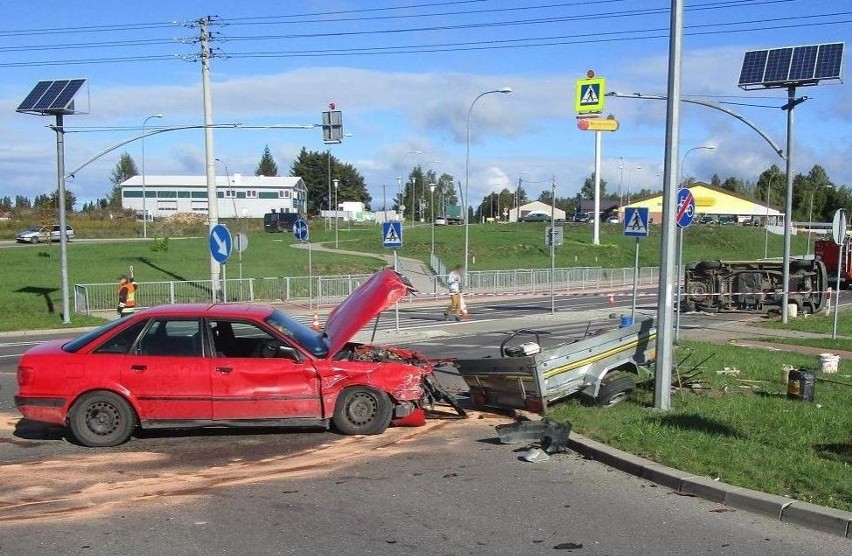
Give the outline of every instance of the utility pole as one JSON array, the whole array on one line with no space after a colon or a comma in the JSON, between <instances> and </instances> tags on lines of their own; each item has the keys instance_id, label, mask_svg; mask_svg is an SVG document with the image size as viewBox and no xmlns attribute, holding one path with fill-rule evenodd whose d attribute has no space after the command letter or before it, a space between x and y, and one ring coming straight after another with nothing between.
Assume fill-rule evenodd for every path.
<instances>
[{"instance_id":1,"label":"utility pole","mask_svg":"<svg viewBox=\"0 0 852 556\"><path fill-rule=\"evenodd\" d=\"M67 250L66 213L65 160L64 137L64 123L62 114L56 114L56 122L54 129L56 134L57 156L58 196L58 204L60 235L60 271L62 302L62 324L70 324L70 291L68 273Z\"/></svg>"},{"instance_id":2,"label":"utility pole","mask_svg":"<svg viewBox=\"0 0 852 556\"><path fill-rule=\"evenodd\" d=\"M683 0L671 0L666 131L663 202L662 210L663 218L661 245L661 261L658 294L657 341L656 350L654 407L658 410L671 410L671 375L674 362L673 322L674 311L672 270L676 260L676 218L678 166L679 124L681 85L681 63L683 24Z\"/></svg>"},{"instance_id":3,"label":"utility pole","mask_svg":"<svg viewBox=\"0 0 852 556\"><path fill-rule=\"evenodd\" d=\"M218 201L216 184L212 108L210 73L210 61L212 57L209 26L213 20L212 16L207 16L198 20L200 32L202 78L204 120L205 156L207 194L208 200L208 224L211 234L213 229L218 223ZM210 255L210 268L212 297L214 301L220 301L220 264Z\"/></svg>"}]
</instances>

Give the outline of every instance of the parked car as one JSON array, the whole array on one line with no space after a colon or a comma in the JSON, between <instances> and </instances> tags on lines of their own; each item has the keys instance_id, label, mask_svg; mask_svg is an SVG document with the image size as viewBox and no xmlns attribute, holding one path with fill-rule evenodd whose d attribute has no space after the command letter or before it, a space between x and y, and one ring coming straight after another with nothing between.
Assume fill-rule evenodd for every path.
<instances>
[{"instance_id":1,"label":"parked car","mask_svg":"<svg viewBox=\"0 0 852 556\"><path fill-rule=\"evenodd\" d=\"M620 221L618 217L619 216L609 216L611 217L607 218L606 223L614 224L618 224Z\"/></svg>"},{"instance_id":2,"label":"parked car","mask_svg":"<svg viewBox=\"0 0 852 556\"><path fill-rule=\"evenodd\" d=\"M60 232L61 228L58 224L51 227L42 227L34 226L21 231L16 234L16 242L36 244L40 242L48 242L50 241L57 242L61 240ZM66 225L66 236L67 240L72 240L75 236L73 228Z\"/></svg>"},{"instance_id":3,"label":"parked car","mask_svg":"<svg viewBox=\"0 0 852 556\"><path fill-rule=\"evenodd\" d=\"M590 222L590 218L587 215L583 214L577 214L573 217L572 221L576 223L586 223Z\"/></svg>"},{"instance_id":4,"label":"parked car","mask_svg":"<svg viewBox=\"0 0 852 556\"><path fill-rule=\"evenodd\" d=\"M530 212L522 217L521 220L523 222L548 222L551 220L551 216L549 213L541 212Z\"/></svg>"},{"instance_id":5,"label":"parked car","mask_svg":"<svg viewBox=\"0 0 852 556\"><path fill-rule=\"evenodd\" d=\"M448 225L448 220L444 217L436 217L435 220L434 224L437 225L443 226L444 225Z\"/></svg>"},{"instance_id":6,"label":"parked car","mask_svg":"<svg viewBox=\"0 0 852 556\"><path fill-rule=\"evenodd\" d=\"M351 338L382 311L414 290L407 279L387 268L374 274L329 315L324 332L312 329L279 310L254 304L175 304L142 310L130 317L117 320L70 341L61 340L44 343L25 352L18 367L16 405L26 419L66 426L78 442L86 446L113 446L125 442L136 429L223 426L334 427L343 434L380 434L394 421L420 414L424 405L438 399L455 400L434 382L431 363L416 353L401 349L352 343Z\"/></svg>"}]
</instances>

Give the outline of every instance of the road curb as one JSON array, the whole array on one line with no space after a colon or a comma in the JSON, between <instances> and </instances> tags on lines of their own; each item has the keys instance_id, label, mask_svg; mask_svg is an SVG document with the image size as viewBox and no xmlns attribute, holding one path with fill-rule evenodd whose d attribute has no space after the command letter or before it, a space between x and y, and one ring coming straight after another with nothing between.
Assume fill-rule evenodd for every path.
<instances>
[{"instance_id":1,"label":"road curb","mask_svg":"<svg viewBox=\"0 0 852 556\"><path fill-rule=\"evenodd\" d=\"M568 443L568 447L584 456L622 471L670 488L679 493L699 497L728 507L759 514L784 522L846 538L852 539L852 513L732 485L706 477L698 476L657 463L589 439L572 431Z\"/></svg>"}]
</instances>

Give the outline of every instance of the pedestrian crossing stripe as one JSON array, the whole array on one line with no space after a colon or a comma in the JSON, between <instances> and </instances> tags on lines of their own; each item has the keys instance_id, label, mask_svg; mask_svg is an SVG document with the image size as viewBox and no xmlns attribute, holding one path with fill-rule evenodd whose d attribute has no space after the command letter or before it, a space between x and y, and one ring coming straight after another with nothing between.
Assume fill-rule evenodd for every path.
<instances>
[{"instance_id":1,"label":"pedestrian crossing stripe","mask_svg":"<svg viewBox=\"0 0 852 556\"><path fill-rule=\"evenodd\" d=\"M585 90L581 98L581 105L597 105L599 101L599 98L596 84L590 84L585 86Z\"/></svg>"}]
</instances>

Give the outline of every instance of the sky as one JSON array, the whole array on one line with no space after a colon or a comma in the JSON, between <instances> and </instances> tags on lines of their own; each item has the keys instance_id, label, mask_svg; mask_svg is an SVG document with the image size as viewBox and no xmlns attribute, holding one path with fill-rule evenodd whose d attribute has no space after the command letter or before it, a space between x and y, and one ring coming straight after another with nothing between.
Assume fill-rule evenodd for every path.
<instances>
[{"instance_id":1,"label":"sky","mask_svg":"<svg viewBox=\"0 0 852 556\"><path fill-rule=\"evenodd\" d=\"M535 197L555 177L558 196L574 196L594 166L594 134L577 130L574 109L574 82L590 69L606 79L609 92L665 94L667 77L669 0L339 0L149 1L121 3L39 1L39 18L31 18L31 2L5 0L0 9L0 195L36 195L56 188L56 150L51 118L15 113L15 108L38 80L85 77L89 85L75 101L89 113L66 117L66 164L69 170L107 148L139 134L148 115L148 127L199 124L203 122L197 19L213 16L212 104L214 124L268 125L316 124L330 101L343 111L346 139L330 149L341 160L355 164L365 177L376 209L381 209L383 184L394 190L398 178L416 164L465 180L466 114L474 98L482 92L511 86L513 93L487 95L477 102L471 116L471 201L524 180L527 192ZM852 34L852 2L815 0L691 0L686 2L682 92L693 98L722 103L753 121L781 146L785 146L784 90L741 91L736 84L745 50L848 40ZM620 119L620 130L603 135L602 176L611 192L661 188L665 135L665 102L608 98L605 113ZM682 173L707 182L714 173L754 180L764 168L784 162L754 131L722 112L688 104L683 106L680 152L706 145L688 155ZM821 163L836 184L852 184L852 89L840 83L800 89L809 99L795 109L794 172L804 172ZM252 174L267 144L284 175L301 147L324 151L320 129L215 130L214 150L218 172ZM204 174L203 132L197 130L161 133L145 141L146 174ZM121 152L129 152L141 167L141 145L138 140L91 163L68 184L81 203L107 195L110 174Z\"/></svg>"}]
</instances>

